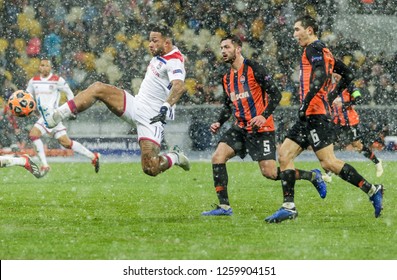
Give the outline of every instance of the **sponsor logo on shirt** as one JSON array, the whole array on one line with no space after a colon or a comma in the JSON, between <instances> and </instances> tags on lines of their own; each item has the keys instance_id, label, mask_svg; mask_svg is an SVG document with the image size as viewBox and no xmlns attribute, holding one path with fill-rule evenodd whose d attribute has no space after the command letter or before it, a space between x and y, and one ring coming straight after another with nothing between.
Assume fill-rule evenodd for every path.
<instances>
[{"instance_id":1,"label":"sponsor logo on shirt","mask_svg":"<svg viewBox=\"0 0 397 280\"><path fill-rule=\"evenodd\" d=\"M245 91L246 92L238 93L236 94L235 92L231 92L230 95L230 97L232 101L236 101L240 99L249 97L249 92Z\"/></svg>"}]
</instances>

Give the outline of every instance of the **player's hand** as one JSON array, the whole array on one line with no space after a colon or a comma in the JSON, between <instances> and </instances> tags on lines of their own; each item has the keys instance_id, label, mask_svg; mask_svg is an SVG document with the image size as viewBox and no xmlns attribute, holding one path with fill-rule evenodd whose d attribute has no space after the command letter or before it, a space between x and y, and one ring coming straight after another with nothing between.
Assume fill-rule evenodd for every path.
<instances>
[{"instance_id":1,"label":"player's hand","mask_svg":"<svg viewBox=\"0 0 397 280\"><path fill-rule=\"evenodd\" d=\"M298 114L300 120L302 121L306 121L306 111L308 107L308 104L305 102L304 101L299 109Z\"/></svg>"},{"instance_id":2,"label":"player's hand","mask_svg":"<svg viewBox=\"0 0 397 280\"><path fill-rule=\"evenodd\" d=\"M170 104L166 103L164 103L162 107L160 109L160 113L156 116L150 119L150 124L152 124L160 121L161 123L166 124L166 115L168 111L169 107L170 109Z\"/></svg>"},{"instance_id":3,"label":"player's hand","mask_svg":"<svg viewBox=\"0 0 397 280\"><path fill-rule=\"evenodd\" d=\"M264 125L266 121L266 118L264 116L260 115L259 115L255 117L250 120L249 125L251 125L253 129L254 130L258 129Z\"/></svg>"},{"instance_id":4,"label":"player's hand","mask_svg":"<svg viewBox=\"0 0 397 280\"><path fill-rule=\"evenodd\" d=\"M210 131L215 134L216 134L221 126L219 122L214 122L216 123L212 123L210 126Z\"/></svg>"}]
</instances>

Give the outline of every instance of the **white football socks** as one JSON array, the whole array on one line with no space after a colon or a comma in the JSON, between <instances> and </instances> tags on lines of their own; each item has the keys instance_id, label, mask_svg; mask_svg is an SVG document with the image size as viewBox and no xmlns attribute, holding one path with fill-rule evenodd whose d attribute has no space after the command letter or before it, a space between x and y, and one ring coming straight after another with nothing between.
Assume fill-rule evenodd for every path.
<instances>
[{"instance_id":1,"label":"white football socks","mask_svg":"<svg viewBox=\"0 0 397 280\"><path fill-rule=\"evenodd\" d=\"M73 115L73 114L70 109L68 104L66 103L64 103L64 104L60 106L57 110L58 111L60 115L62 120L67 118Z\"/></svg>"},{"instance_id":2,"label":"white football socks","mask_svg":"<svg viewBox=\"0 0 397 280\"><path fill-rule=\"evenodd\" d=\"M85 156L93 160L95 157L94 153L89 150L80 143L76 141L72 140L72 147L71 147L73 151Z\"/></svg>"},{"instance_id":3,"label":"white football socks","mask_svg":"<svg viewBox=\"0 0 397 280\"><path fill-rule=\"evenodd\" d=\"M26 160L26 159L22 157L4 156L0 156L0 167L18 166L25 166Z\"/></svg>"},{"instance_id":4,"label":"white football socks","mask_svg":"<svg viewBox=\"0 0 397 280\"><path fill-rule=\"evenodd\" d=\"M173 164L174 165L178 163L178 157L175 153L171 152L172 153L168 153L166 154L168 158L169 157L171 159L171 163L172 161L170 168Z\"/></svg>"},{"instance_id":5,"label":"white football socks","mask_svg":"<svg viewBox=\"0 0 397 280\"><path fill-rule=\"evenodd\" d=\"M44 145L41 139L40 138L35 140L34 139L33 143L35 147L36 152L43 166L48 166L48 164L45 153Z\"/></svg>"}]
</instances>

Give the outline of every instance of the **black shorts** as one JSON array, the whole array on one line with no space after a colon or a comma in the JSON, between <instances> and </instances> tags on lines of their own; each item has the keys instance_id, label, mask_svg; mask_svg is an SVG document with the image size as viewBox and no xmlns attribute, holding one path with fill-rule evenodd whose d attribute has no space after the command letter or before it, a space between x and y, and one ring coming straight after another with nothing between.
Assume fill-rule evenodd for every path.
<instances>
[{"instance_id":1,"label":"black shorts","mask_svg":"<svg viewBox=\"0 0 397 280\"><path fill-rule=\"evenodd\" d=\"M317 151L332 144L333 144L335 137L334 126L330 119L325 115L312 115L308 116L306 121L299 121L295 123L287 133L286 137L292 140L298 144L301 148L306 149L310 146L312 147L314 151Z\"/></svg>"},{"instance_id":2,"label":"black shorts","mask_svg":"<svg viewBox=\"0 0 397 280\"><path fill-rule=\"evenodd\" d=\"M223 142L230 146L234 150L236 154L242 158L244 158L248 153L254 161L271 160L276 160L276 153L275 132L263 132L259 133L257 132L249 133L245 130L233 125L230 129L226 131L219 141L219 142Z\"/></svg>"},{"instance_id":3,"label":"black shorts","mask_svg":"<svg viewBox=\"0 0 397 280\"><path fill-rule=\"evenodd\" d=\"M336 141L340 144L345 146L355 141L362 139L362 135L360 127L358 125L350 126L344 126L336 125L335 131L336 137Z\"/></svg>"}]
</instances>

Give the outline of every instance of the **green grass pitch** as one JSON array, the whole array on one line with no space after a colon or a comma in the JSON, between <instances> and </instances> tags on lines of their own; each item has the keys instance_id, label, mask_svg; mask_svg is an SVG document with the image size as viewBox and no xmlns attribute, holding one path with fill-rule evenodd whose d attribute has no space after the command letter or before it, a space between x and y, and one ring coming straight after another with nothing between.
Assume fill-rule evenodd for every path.
<instances>
[{"instance_id":1,"label":"green grass pitch","mask_svg":"<svg viewBox=\"0 0 397 280\"><path fill-rule=\"evenodd\" d=\"M351 163L370 181L385 184L384 211L380 218L374 219L374 210L365 193L335 176L328 186L328 195L323 201L309 182L299 181L296 186L296 202L299 215L297 219L279 224L267 224L262 220L279 208L282 201L281 183L262 178L256 162L228 162L230 200L235 214L230 217L202 217L201 212L212 208L211 204L217 202L212 180L212 171L210 162L193 162L191 172L186 172L176 167L154 178L143 174L139 163L104 163L101 167L100 173L95 174L90 163L54 163L48 176L39 180L21 168L1 168L0 207L0 259L81 260L159 260L163 259L182 260L236 259L303 260L376 260L397 259L397 177L395 173L397 162L384 162L385 172L380 179L376 178L374 166L369 162L355 162ZM319 168L318 162L297 162L295 167L303 169Z\"/></svg>"}]
</instances>

